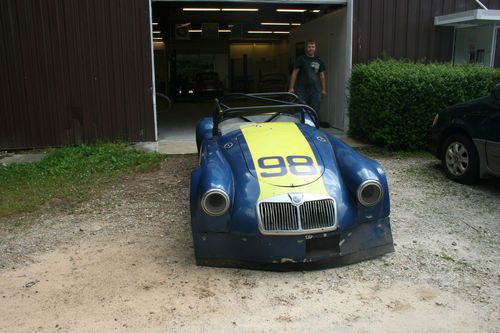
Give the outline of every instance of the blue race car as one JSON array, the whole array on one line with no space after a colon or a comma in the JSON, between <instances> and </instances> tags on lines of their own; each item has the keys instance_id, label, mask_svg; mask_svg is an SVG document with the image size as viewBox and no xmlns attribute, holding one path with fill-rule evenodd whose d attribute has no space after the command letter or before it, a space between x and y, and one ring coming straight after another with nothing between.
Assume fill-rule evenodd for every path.
<instances>
[{"instance_id":1,"label":"blue race car","mask_svg":"<svg viewBox=\"0 0 500 333\"><path fill-rule=\"evenodd\" d=\"M362 156L340 140L318 129L318 119L314 110L300 101L296 95L289 93L263 93L259 94L232 94L215 101L214 117L200 119L196 129L196 138L199 154L199 167L192 172L190 190L191 226L197 265L277 270L294 270L317 269L353 263L394 251L390 222L390 203L386 175L378 163Z\"/></svg>"}]
</instances>

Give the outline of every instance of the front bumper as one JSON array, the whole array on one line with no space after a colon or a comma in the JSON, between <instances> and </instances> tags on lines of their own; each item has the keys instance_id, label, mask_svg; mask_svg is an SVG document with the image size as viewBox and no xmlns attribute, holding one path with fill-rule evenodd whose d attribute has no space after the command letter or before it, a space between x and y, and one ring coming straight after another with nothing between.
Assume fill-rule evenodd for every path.
<instances>
[{"instance_id":1,"label":"front bumper","mask_svg":"<svg viewBox=\"0 0 500 333\"><path fill-rule=\"evenodd\" d=\"M363 223L350 230L301 236L278 236L248 235L229 233L194 233L193 237L197 264L203 266L246 268L279 271L302 270L313 270L346 265L379 256L394 251L392 236L389 217L372 222Z\"/></svg>"}]
</instances>

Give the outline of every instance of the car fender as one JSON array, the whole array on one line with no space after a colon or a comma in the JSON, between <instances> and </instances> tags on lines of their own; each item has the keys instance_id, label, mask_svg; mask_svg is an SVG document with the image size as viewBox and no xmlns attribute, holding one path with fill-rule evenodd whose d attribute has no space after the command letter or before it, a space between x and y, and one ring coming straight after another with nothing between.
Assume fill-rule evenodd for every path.
<instances>
[{"instance_id":1,"label":"car fender","mask_svg":"<svg viewBox=\"0 0 500 333\"><path fill-rule=\"evenodd\" d=\"M213 118L211 117L205 117L198 121L196 128L196 137L197 151L200 152L200 149L203 142L211 137L212 137L213 123Z\"/></svg>"},{"instance_id":2,"label":"car fender","mask_svg":"<svg viewBox=\"0 0 500 333\"><path fill-rule=\"evenodd\" d=\"M191 217L192 221L193 229L199 232L227 232L229 227L232 204L234 200L234 188L231 167L213 140L207 140L203 142L200 158L200 166L192 172L191 179L191 192L190 201L191 211L194 212ZM201 199L206 192L213 189L223 190L228 196L230 203L230 208L222 216L211 216L204 212L201 206Z\"/></svg>"},{"instance_id":3,"label":"car fender","mask_svg":"<svg viewBox=\"0 0 500 333\"><path fill-rule=\"evenodd\" d=\"M351 195L357 204L358 212L358 218L360 222L372 220L375 218L386 217L390 215L390 205L388 185L385 173L379 163L375 161L365 157L354 150L342 141L331 135L327 135L329 139L334 151L339 171ZM360 185L369 180L376 180L381 184L383 192L383 197L379 203L371 207L364 207L357 199L357 191Z\"/></svg>"}]
</instances>

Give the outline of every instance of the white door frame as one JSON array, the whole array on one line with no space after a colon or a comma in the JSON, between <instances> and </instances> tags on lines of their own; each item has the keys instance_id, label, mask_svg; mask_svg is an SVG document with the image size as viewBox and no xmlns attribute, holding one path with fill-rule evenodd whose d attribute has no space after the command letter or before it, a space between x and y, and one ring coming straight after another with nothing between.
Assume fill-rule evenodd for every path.
<instances>
[{"instance_id":1,"label":"white door frame","mask_svg":"<svg viewBox=\"0 0 500 333\"><path fill-rule=\"evenodd\" d=\"M154 55L153 32L152 8L152 0L149 0L149 17L150 39L151 61L152 66L151 71L152 69L152 101L153 105L152 112L153 110L154 128L154 141L158 141L158 133L157 110L156 99L155 76L155 70Z\"/></svg>"}]
</instances>

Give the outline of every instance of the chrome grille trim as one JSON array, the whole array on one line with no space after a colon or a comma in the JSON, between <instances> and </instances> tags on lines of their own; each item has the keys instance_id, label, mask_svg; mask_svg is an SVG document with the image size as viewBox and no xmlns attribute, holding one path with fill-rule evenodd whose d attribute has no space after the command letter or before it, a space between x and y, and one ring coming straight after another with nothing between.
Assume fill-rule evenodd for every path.
<instances>
[{"instance_id":1,"label":"chrome grille trim","mask_svg":"<svg viewBox=\"0 0 500 333\"><path fill-rule=\"evenodd\" d=\"M337 228L337 216L336 203L334 199L328 196L316 194L292 193L288 195L281 195L265 199L257 203L258 226L261 233L268 235L294 235L309 234L333 231ZM299 203L291 201L292 196L299 194L302 199Z\"/></svg>"}]
</instances>

